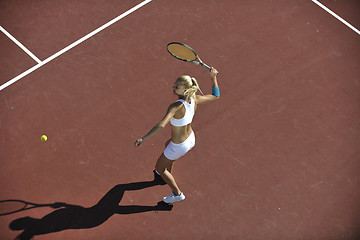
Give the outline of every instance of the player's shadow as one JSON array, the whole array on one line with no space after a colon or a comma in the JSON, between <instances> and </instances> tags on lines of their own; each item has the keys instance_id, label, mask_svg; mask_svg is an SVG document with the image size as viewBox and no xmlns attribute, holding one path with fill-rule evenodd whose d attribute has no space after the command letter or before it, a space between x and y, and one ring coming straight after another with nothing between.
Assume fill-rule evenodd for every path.
<instances>
[{"instance_id":1,"label":"player's shadow","mask_svg":"<svg viewBox=\"0 0 360 240\"><path fill-rule=\"evenodd\" d=\"M137 182L117 185L110 190L97 204L91 207L87 208L75 205L63 204L63 207L54 211L40 219L29 217L25 217L17 219L11 222L9 226L11 230L24 230L16 239L30 239L36 235L41 235L60 231L68 229L84 229L97 227L109 219L113 214L132 214L153 211L171 211L173 206L162 202L160 202L153 206L127 205L120 206L119 204L125 192L128 191L138 190L158 185L160 185L159 182L154 179L153 181Z\"/></svg>"}]
</instances>

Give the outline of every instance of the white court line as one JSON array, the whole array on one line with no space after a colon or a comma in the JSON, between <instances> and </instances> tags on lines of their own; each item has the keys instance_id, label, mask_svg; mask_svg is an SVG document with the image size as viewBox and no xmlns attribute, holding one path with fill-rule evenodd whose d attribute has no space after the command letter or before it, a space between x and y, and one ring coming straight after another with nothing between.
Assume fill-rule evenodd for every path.
<instances>
[{"instance_id":1,"label":"white court line","mask_svg":"<svg viewBox=\"0 0 360 240\"><path fill-rule=\"evenodd\" d=\"M9 86L13 84L25 76L51 61L84 41L98 33L123 18L142 7L152 1L153 0L145 0L117 17L100 27L85 36L73 43L56 53L26 71L14 78L4 84L0 86L0 91Z\"/></svg>"},{"instance_id":2,"label":"white court line","mask_svg":"<svg viewBox=\"0 0 360 240\"><path fill-rule=\"evenodd\" d=\"M30 51L22 44L8 32L1 26L0 25L0 30L16 44L32 58L38 63L41 63L41 60L40 60Z\"/></svg>"},{"instance_id":3,"label":"white court line","mask_svg":"<svg viewBox=\"0 0 360 240\"><path fill-rule=\"evenodd\" d=\"M322 4L316 0L312 0L313 2L322 8L336 18L347 26L358 34L360 35L360 31L354 27L346 21L332 11Z\"/></svg>"}]
</instances>

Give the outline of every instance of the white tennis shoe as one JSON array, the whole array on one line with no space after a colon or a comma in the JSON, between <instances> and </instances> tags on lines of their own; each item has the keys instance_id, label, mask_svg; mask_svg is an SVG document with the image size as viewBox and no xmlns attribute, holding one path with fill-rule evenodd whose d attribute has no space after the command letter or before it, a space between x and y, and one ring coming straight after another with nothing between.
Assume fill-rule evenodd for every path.
<instances>
[{"instance_id":1,"label":"white tennis shoe","mask_svg":"<svg viewBox=\"0 0 360 240\"><path fill-rule=\"evenodd\" d=\"M173 203L178 201L182 201L185 200L185 196L182 192L180 195L176 195L173 193L172 193L168 196L163 198L163 200L164 202L170 204L168 203Z\"/></svg>"}]
</instances>

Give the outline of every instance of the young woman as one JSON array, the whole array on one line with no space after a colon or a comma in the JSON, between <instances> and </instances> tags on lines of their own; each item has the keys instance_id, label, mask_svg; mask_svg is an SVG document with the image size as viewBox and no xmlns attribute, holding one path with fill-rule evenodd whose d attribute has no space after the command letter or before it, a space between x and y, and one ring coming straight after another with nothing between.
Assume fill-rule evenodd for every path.
<instances>
[{"instance_id":1,"label":"young woman","mask_svg":"<svg viewBox=\"0 0 360 240\"><path fill-rule=\"evenodd\" d=\"M195 144L195 136L191 126L192 121L197 105L200 104L216 100L220 97L219 89L217 81L217 70L211 67L210 76L212 84L212 94L206 95L196 95L197 90L199 90L199 86L195 78L185 75L177 78L173 87L174 94L178 96L178 100L170 105L164 118L159 122L143 137L135 141L135 146L138 147L146 140L161 130L170 122L171 126L171 138L165 150L158 159L154 170L155 179L159 179L159 174L164 182L158 184L168 184L173 192L162 200L167 203L173 203L177 201L181 201L185 199L184 195L180 190L174 178L171 174L174 162L179 158L186 154L189 150L193 148Z\"/></svg>"}]
</instances>

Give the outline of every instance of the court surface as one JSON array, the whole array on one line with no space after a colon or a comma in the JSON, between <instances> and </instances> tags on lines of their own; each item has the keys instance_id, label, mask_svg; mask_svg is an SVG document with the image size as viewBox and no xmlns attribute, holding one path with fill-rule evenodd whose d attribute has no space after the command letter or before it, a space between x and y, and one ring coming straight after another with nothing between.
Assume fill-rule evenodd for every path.
<instances>
[{"instance_id":1,"label":"court surface","mask_svg":"<svg viewBox=\"0 0 360 240\"><path fill-rule=\"evenodd\" d=\"M9 230L9 224L20 217L45 218L42 228L50 232L34 239L179 239L323 240L358 239L360 218L360 147L360 35L311 0L233 1L156 0L145 2L138 0L95 0L43 1L3 0L0 4L0 26L31 52L32 57L1 31L0 34L0 132L0 200L16 199L39 203L62 202L80 207L55 212L47 206L0 217L0 239L13 239L22 232ZM219 69L220 101L198 107L193 126L196 137L196 147L175 164L174 175L187 200L174 204L171 211L151 211L129 214L129 205L154 206L171 192L167 186L154 186L122 193L125 184L152 180L154 165L170 135L169 126L137 149L133 143L149 131L164 115L169 104L177 99L172 93L172 84L179 75L188 74L197 78L203 92L211 93L211 85L207 70L192 64L179 61L166 52L166 43L178 41L192 46L206 63ZM360 27L359 0L329 1L321 0L323 4L356 28ZM124 206L118 215L101 216L110 206L107 201ZM83 37L119 16L117 21L67 49ZM82 215L82 211L93 210L101 198L105 202L99 210ZM39 141L42 134L49 136L46 142ZM65 230L55 232L60 224ZM144 5L135 10L138 3ZM76 226L81 229L67 229Z\"/></svg>"}]
</instances>

